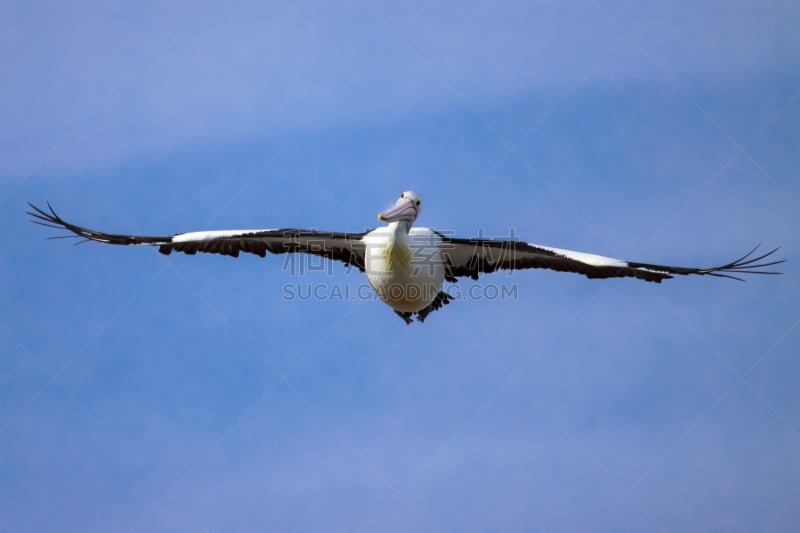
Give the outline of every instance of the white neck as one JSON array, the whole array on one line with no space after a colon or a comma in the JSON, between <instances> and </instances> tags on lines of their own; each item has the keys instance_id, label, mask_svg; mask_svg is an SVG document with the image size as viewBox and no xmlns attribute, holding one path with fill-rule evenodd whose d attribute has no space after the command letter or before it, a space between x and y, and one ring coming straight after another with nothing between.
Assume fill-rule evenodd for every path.
<instances>
[{"instance_id":1,"label":"white neck","mask_svg":"<svg viewBox=\"0 0 800 533\"><path fill-rule=\"evenodd\" d=\"M412 225L406 221L396 221L389 223L388 228L394 240L403 242L408 241L408 234Z\"/></svg>"}]
</instances>

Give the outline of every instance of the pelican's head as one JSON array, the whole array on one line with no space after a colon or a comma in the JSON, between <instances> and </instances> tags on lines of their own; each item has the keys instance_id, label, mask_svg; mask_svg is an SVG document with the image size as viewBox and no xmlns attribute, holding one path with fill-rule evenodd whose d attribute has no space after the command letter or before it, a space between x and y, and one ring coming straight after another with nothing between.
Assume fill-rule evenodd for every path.
<instances>
[{"instance_id":1,"label":"pelican's head","mask_svg":"<svg viewBox=\"0 0 800 533\"><path fill-rule=\"evenodd\" d=\"M405 222L410 226L414 223L421 210L421 199L418 194L412 191L405 191L393 205L379 214L378 219L382 221L389 222L401 221Z\"/></svg>"}]
</instances>

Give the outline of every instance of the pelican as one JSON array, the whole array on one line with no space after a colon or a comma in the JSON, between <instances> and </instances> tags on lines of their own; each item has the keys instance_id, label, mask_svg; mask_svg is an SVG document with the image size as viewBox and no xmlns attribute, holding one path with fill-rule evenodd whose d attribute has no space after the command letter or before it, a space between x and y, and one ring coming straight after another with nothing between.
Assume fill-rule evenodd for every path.
<instances>
[{"instance_id":1,"label":"pelican","mask_svg":"<svg viewBox=\"0 0 800 533\"><path fill-rule=\"evenodd\" d=\"M371 286L383 302L390 306L408 325L415 319L422 323L429 313L449 303L452 298L442 289L444 281L456 282L458 277L478 279L478 275L503 270L542 268L581 274L589 278L630 277L658 283L675 275L703 275L742 280L741 274L781 274L763 269L786 260L766 260L780 248L755 256L758 245L741 258L720 266L707 268L681 267L626 261L604 256L505 239L454 238L429 228L413 226L421 211L422 198L412 190L402 193L392 206L377 215L386 225L360 233L331 232L290 228L274 229L221 230L180 233L169 236L145 236L105 233L78 226L62 219L48 203L46 210L29 203L33 223L71 232L68 236L115 245L157 246L160 253L168 255L174 251L192 255L201 252L238 257L242 251L264 257L268 254L307 253L342 262L365 273Z\"/></svg>"}]
</instances>

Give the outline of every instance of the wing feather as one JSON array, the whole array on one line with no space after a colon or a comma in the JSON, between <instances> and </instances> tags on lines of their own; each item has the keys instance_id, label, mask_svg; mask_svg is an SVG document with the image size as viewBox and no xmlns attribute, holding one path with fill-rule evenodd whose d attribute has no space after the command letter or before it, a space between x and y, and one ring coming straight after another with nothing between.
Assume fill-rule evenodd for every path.
<instances>
[{"instance_id":1,"label":"wing feather","mask_svg":"<svg viewBox=\"0 0 800 533\"><path fill-rule=\"evenodd\" d=\"M738 274L763 274L774 275L782 273L762 269L785 262L785 260L768 260L779 248L754 256L760 244L740 258L723 265L708 268L684 267L625 261L614 258L510 240L452 238L439 234L442 239L442 252L445 258L448 280L453 281L458 277L467 276L477 280L480 274L489 273L499 270L514 270L532 268L543 268L564 272L578 273L590 278L630 277L658 283L675 275L707 275L744 281Z\"/></svg>"},{"instance_id":2,"label":"wing feather","mask_svg":"<svg viewBox=\"0 0 800 533\"><path fill-rule=\"evenodd\" d=\"M224 230L183 233L167 236L146 236L106 233L78 226L62 219L48 203L46 211L30 203L31 211L26 212L33 218L32 222L50 228L67 230L72 234L55 238L73 237L85 239L79 242L93 241L116 245L157 246L161 253L168 255L174 251L193 255L199 253L211 253L237 257L243 252L265 257L268 252L273 254L296 253L309 253L355 266L360 270L364 271L364 245L362 238L367 233L330 232L290 228L257 230Z\"/></svg>"}]
</instances>

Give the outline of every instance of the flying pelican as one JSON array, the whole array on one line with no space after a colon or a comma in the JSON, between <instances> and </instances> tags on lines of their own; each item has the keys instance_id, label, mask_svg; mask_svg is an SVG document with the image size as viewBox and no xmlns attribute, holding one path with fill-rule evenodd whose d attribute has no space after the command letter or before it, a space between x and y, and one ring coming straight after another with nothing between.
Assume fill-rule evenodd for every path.
<instances>
[{"instance_id":1,"label":"flying pelican","mask_svg":"<svg viewBox=\"0 0 800 533\"><path fill-rule=\"evenodd\" d=\"M547 268L558 271L582 274L589 278L631 277L658 283L675 275L705 275L742 280L734 274L780 274L762 269L786 261L777 259L763 262L780 248L752 257L758 246L739 259L720 266L708 268L680 267L625 261L609 257L511 240L474 238L452 238L432 229L412 226L421 212L421 197L413 191L405 191L393 205L379 214L378 219L388 224L360 234L297 229L222 230L181 233L169 236L140 236L105 233L78 226L63 220L48 203L48 211L29 203L33 211L27 212L37 224L67 231L86 240L118 245L157 246L160 252L167 255L175 251L193 255L198 252L214 253L236 257L243 251L265 257L267 252L277 254L302 252L340 261L365 273L371 286L382 300L409 325L414 317L422 323L429 313L449 303L452 297L442 290L443 281L456 282L458 277L468 276L475 280L481 274L503 269Z\"/></svg>"}]
</instances>

